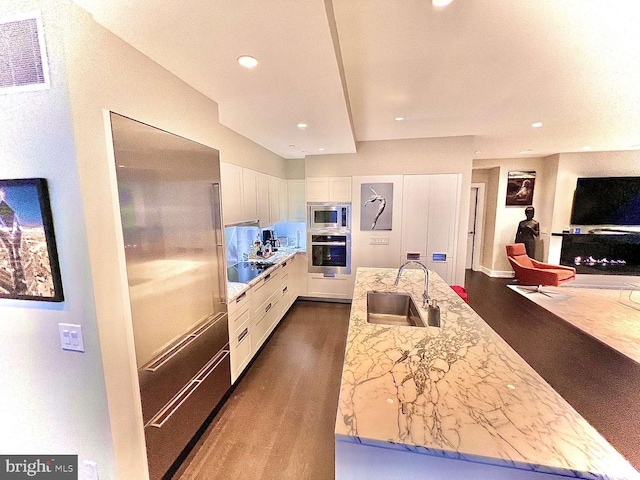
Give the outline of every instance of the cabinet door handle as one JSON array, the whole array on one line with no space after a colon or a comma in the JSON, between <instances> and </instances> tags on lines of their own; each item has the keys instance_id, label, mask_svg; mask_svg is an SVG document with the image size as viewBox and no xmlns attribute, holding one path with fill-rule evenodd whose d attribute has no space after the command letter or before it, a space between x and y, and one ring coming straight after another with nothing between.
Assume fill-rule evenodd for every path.
<instances>
[{"instance_id":1,"label":"cabinet door handle","mask_svg":"<svg viewBox=\"0 0 640 480\"><path fill-rule=\"evenodd\" d=\"M283 294L287 292L288 290L288 286L285 286L283 289Z\"/></svg>"},{"instance_id":2,"label":"cabinet door handle","mask_svg":"<svg viewBox=\"0 0 640 480\"><path fill-rule=\"evenodd\" d=\"M246 291L245 291L238 296L235 301L236 303L240 302L243 298L245 298L247 294Z\"/></svg>"},{"instance_id":3,"label":"cabinet door handle","mask_svg":"<svg viewBox=\"0 0 640 480\"><path fill-rule=\"evenodd\" d=\"M268 281L270 279L271 275L270 273L268 274L264 277L264 282Z\"/></svg>"},{"instance_id":4,"label":"cabinet door handle","mask_svg":"<svg viewBox=\"0 0 640 480\"><path fill-rule=\"evenodd\" d=\"M270 303L266 306L265 311L266 314L272 307L272 303Z\"/></svg>"},{"instance_id":5,"label":"cabinet door handle","mask_svg":"<svg viewBox=\"0 0 640 480\"><path fill-rule=\"evenodd\" d=\"M286 267L287 263L286 261L282 263L282 268Z\"/></svg>"},{"instance_id":6,"label":"cabinet door handle","mask_svg":"<svg viewBox=\"0 0 640 480\"><path fill-rule=\"evenodd\" d=\"M242 332L238 337L238 343L242 341L248 334L248 328L245 328Z\"/></svg>"}]
</instances>

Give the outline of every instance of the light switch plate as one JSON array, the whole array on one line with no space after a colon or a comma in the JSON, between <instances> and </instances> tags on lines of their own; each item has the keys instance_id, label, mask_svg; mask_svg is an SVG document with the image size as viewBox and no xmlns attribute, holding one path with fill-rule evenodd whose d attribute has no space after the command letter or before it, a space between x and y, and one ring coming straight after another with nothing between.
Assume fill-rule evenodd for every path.
<instances>
[{"instance_id":1,"label":"light switch plate","mask_svg":"<svg viewBox=\"0 0 640 480\"><path fill-rule=\"evenodd\" d=\"M85 351L83 341L82 330L81 325L58 323L61 345L63 350L83 352Z\"/></svg>"}]
</instances>

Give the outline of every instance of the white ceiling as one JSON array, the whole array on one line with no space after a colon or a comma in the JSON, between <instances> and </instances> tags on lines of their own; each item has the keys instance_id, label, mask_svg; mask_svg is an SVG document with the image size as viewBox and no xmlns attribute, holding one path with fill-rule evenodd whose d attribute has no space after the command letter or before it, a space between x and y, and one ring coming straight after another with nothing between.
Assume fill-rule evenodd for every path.
<instances>
[{"instance_id":1,"label":"white ceiling","mask_svg":"<svg viewBox=\"0 0 640 480\"><path fill-rule=\"evenodd\" d=\"M640 148L640 3L636 0L456 0L445 9L435 9L429 0L192 0L185 9L185 2L140 0L74 0L93 14L96 20L142 52L218 103L221 123L285 158L299 158L307 155L355 152L356 141L474 135L476 158L510 158L522 155L542 156L562 152L580 151L586 145L595 151ZM236 63L237 56L251 54L261 62L255 70L245 70ZM300 121L310 124L305 131L295 127ZM541 128L530 127L536 121L544 122ZM401 123L393 119L398 116L406 117Z\"/></svg>"}]
</instances>

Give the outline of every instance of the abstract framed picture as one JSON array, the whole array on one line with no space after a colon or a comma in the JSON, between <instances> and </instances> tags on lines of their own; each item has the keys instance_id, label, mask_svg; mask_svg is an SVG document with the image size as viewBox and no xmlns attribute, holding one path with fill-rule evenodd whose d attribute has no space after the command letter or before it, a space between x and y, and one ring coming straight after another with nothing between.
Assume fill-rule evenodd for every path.
<instances>
[{"instance_id":1,"label":"abstract framed picture","mask_svg":"<svg viewBox=\"0 0 640 480\"><path fill-rule=\"evenodd\" d=\"M536 172L534 171L514 171L512 172L508 172L508 178L506 198L506 206L531 206L532 204Z\"/></svg>"},{"instance_id":2,"label":"abstract framed picture","mask_svg":"<svg viewBox=\"0 0 640 480\"><path fill-rule=\"evenodd\" d=\"M360 230L363 231L384 230L388 231L392 230L393 198L393 183L361 183L361 199L362 203L361 207Z\"/></svg>"},{"instance_id":3,"label":"abstract framed picture","mask_svg":"<svg viewBox=\"0 0 640 480\"><path fill-rule=\"evenodd\" d=\"M0 180L0 298L60 302L64 300L47 185L46 179L38 178L25 179Z\"/></svg>"}]
</instances>

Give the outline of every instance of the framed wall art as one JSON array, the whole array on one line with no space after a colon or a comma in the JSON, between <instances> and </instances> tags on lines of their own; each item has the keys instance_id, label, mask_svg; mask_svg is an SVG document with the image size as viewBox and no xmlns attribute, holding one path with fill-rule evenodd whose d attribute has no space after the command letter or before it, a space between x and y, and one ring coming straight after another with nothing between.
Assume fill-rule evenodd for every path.
<instances>
[{"instance_id":1,"label":"framed wall art","mask_svg":"<svg viewBox=\"0 0 640 480\"><path fill-rule=\"evenodd\" d=\"M61 302L64 299L53 226L51 210L46 179L40 178L0 180L0 298Z\"/></svg>"},{"instance_id":2,"label":"framed wall art","mask_svg":"<svg viewBox=\"0 0 640 480\"><path fill-rule=\"evenodd\" d=\"M506 198L506 206L531 206L532 204L536 172L534 171L514 171L512 172L508 172L508 178Z\"/></svg>"},{"instance_id":3,"label":"framed wall art","mask_svg":"<svg viewBox=\"0 0 640 480\"><path fill-rule=\"evenodd\" d=\"M360 230L364 231L381 230L392 230L393 196L393 183L361 183L361 207Z\"/></svg>"}]
</instances>

